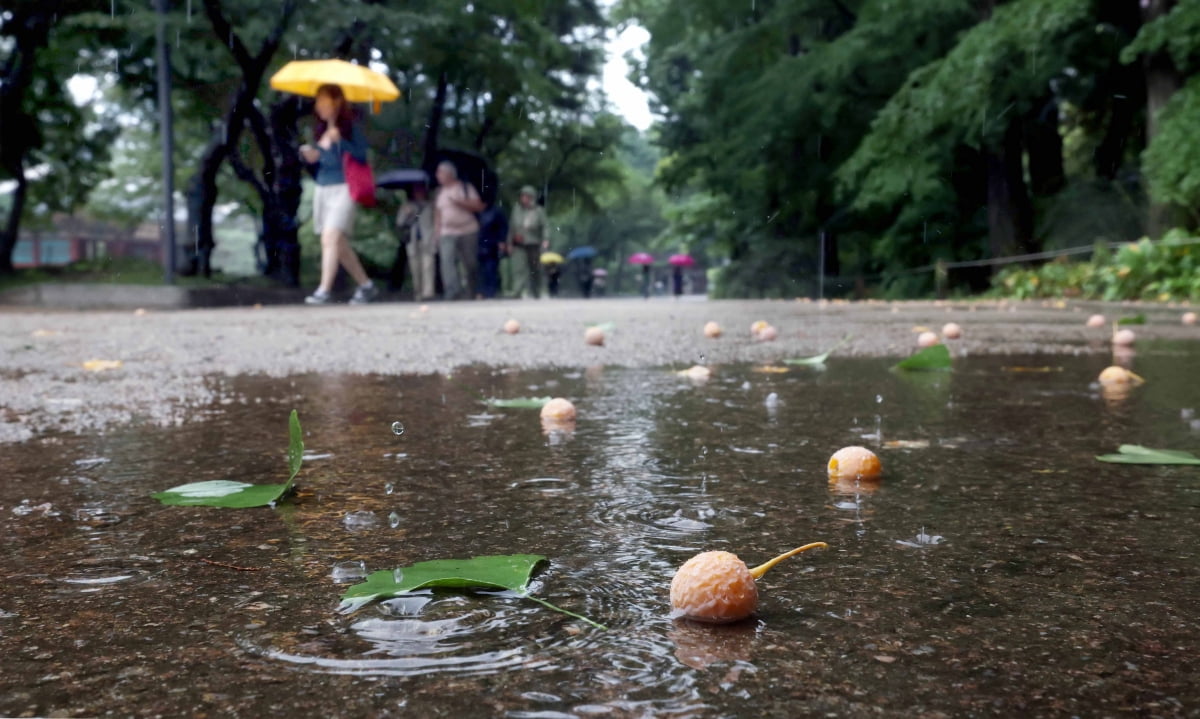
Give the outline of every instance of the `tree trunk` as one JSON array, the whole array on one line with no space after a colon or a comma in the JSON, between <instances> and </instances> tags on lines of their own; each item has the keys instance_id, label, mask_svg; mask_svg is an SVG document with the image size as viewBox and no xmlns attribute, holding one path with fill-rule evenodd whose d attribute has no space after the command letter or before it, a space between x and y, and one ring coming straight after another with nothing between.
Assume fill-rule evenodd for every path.
<instances>
[{"instance_id":1,"label":"tree trunk","mask_svg":"<svg viewBox=\"0 0 1200 719\"><path fill-rule=\"evenodd\" d=\"M1024 143L1027 151L1031 193L1036 197L1050 197L1062 189L1065 183L1065 172L1063 162L1063 144L1059 129L1058 108L1052 96L1046 94L1033 108L1025 123L1025 134Z\"/></svg>"},{"instance_id":2,"label":"tree trunk","mask_svg":"<svg viewBox=\"0 0 1200 719\"><path fill-rule=\"evenodd\" d=\"M1158 115L1169 100L1181 86L1180 76L1171 59L1164 51L1143 58L1146 89L1146 145L1150 143L1158 133L1159 120ZM1155 203L1150 206L1147 219L1147 234L1153 237L1160 236L1175 223L1176 210L1169 205ZM1143 21L1148 23L1168 13L1175 4L1175 0L1142 0Z\"/></svg>"},{"instance_id":3,"label":"tree trunk","mask_svg":"<svg viewBox=\"0 0 1200 719\"><path fill-rule=\"evenodd\" d=\"M1109 97L1108 122L1105 133L1093 156L1093 165L1098 176L1110 180L1115 180L1125 160L1128 144L1134 130L1134 124L1142 104L1140 99L1146 95L1144 72L1135 66L1118 65L1113 71L1100 79Z\"/></svg>"},{"instance_id":4,"label":"tree trunk","mask_svg":"<svg viewBox=\"0 0 1200 719\"><path fill-rule=\"evenodd\" d=\"M1032 235L1032 207L1023 176L1021 134L1019 118L1009 124L1000 147L986 151L989 245L992 257L1000 257L1021 252L1036 252Z\"/></svg>"},{"instance_id":5,"label":"tree trunk","mask_svg":"<svg viewBox=\"0 0 1200 719\"><path fill-rule=\"evenodd\" d=\"M0 275L13 271L12 255L19 238L19 230L27 193L27 180L24 173L28 151L41 145L36 118L25 112L24 100L32 81L33 69L37 52L47 44L51 26L56 20L61 2L50 0L40 3L26 3L13 11L6 22L22 29L15 33L12 47L0 78L0 165L17 183L12 202L0 239Z\"/></svg>"},{"instance_id":6,"label":"tree trunk","mask_svg":"<svg viewBox=\"0 0 1200 719\"><path fill-rule=\"evenodd\" d=\"M297 219L302 193L303 166L295 149L298 143L297 125L305 104L295 97L289 97L276 103L271 109L270 120L276 171L274 175L272 213L264 213L263 240L266 250L264 274L275 277L288 286L298 286L300 265L299 226Z\"/></svg>"},{"instance_id":7,"label":"tree trunk","mask_svg":"<svg viewBox=\"0 0 1200 719\"><path fill-rule=\"evenodd\" d=\"M188 182L188 225L193 253L188 267L182 274L211 277L211 257L215 244L212 214L218 198L217 177L219 170L227 155L226 142L215 132L201 159L199 169Z\"/></svg>"}]
</instances>

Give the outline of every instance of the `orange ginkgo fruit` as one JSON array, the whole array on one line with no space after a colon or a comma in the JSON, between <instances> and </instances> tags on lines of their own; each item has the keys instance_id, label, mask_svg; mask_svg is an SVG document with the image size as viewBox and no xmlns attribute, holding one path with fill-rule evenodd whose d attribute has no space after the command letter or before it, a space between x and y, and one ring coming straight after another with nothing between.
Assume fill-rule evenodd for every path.
<instances>
[{"instance_id":1,"label":"orange ginkgo fruit","mask_svg":"<svg viewBox=\"0 0 1200 719\"><path fill-rule=\"evenodd\" d=\"M558 422L570 422L576 420L576 408L570 401L564 398L558 397L552 399L543 406L540 413L541 419L545 421Z\"/></svg>"},{"instance_id":2,"label":"orange ginkgo fruit","mask_svg":"<svg viewBox=\"0 0 1200 719\"><path fill-rule=\"evenodd\" d=\"M841 449L834 453L828 462L828 475L830 479L860 479L871 480L879 477L882 472L882 465L877 455L870 450L860 446L850 446Z\"/></svg>"},{"instance_id":3,"label":"orange ginkgo fruit","mask_svg":"<svg viewBox=\"0 0 1200 719\"><path fill-rule=\"evenodd\" d=\"M670 590L673 617L720 624L737 621L749 617L757 608L758 598L757 579L782 560L813 548L828 546L823 542L815 542L789 551L752 570L734 554L726 551L709 551L696 555L683 564L672 579Z\"/></svg>"}]
</instances>

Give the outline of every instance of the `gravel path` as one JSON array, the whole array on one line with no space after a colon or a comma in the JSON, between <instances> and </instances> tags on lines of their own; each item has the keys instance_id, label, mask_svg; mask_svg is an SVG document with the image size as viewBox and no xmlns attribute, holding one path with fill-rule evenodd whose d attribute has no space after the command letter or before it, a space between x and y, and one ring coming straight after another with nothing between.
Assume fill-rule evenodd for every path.
<instances>
[{"instance_id":1,"label":"gravel path","mask_svg":"<svg viewBox=\"0 0 1200 719\"><path fill-rule=\"evenodd\" d=\"M1200 327L1183 327L1178 320L1184 310L1156 305L1102 305L1098 303L922 302L817 303L813 302L606 299L602 300L512 301L418 305L393 303L364 306L245 308L171 311L69 312L0 308L0 442L21 441L62 432L92 432L136 420L169 426L220 400L213 376L255 374L279 377L307 373L396 374L441 372L466 364L528 368L603 365L685 367L698 363L760 362L819 354L848 334L852 338L836 352L840 356L905 356L914 349L916 325L936 329L953 320L964 327L964 338L954 344L956 352L1003 354L1108 352L1108 330L1084 328L1086 315L1097 310L1112 318L1145 312L1150 322L1136 331L1141 339L1200 339ZM604 348L582 342L586 323L615 323ZM762 344L750 340L749 325L762 318L779 328L779 340ZM120 360L119 368L91 372L81 365L88 360ZM705 339L701 327L712 319L726 330L721 339ZM500 328L509 317L522 322L518 335L505 335Z\"/></svg>"}]
</instances>

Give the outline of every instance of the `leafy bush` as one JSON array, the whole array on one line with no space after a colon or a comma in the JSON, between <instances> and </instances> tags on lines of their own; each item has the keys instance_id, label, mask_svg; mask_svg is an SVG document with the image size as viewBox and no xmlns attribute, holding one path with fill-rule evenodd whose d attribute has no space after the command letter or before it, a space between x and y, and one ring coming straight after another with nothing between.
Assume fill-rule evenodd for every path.
<instances>
[{"instance_id":1,"label":"leafy bush","mask_svg":"<svg viewBox=\"0 0 1200 719\"><path fill-rule=\"evenodd\" d=\"M1169 231L1160 242L1153 242L1146 238L1123 246L1115 252L1100 251L1088 262L1053 261L1036 268L1008 268L998 274L993 283L994 290L1002 295L1020 299L1054 297L1074 297L1105 300L1144 299L1162 301L1183 300L1200 300L1200 244L1181 229Z\"/></svg>"}]
</instances>

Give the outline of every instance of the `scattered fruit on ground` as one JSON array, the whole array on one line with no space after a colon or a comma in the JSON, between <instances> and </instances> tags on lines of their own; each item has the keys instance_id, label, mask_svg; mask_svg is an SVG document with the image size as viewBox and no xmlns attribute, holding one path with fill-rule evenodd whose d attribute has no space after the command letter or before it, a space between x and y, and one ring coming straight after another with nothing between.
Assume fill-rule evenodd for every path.
<instances>
[{"instance_id":1,"label":"scattered fruit on ground","mask_svg":"<svg viewBox=\"0 0 1200 719\"><path fill-rule=\"evenodd\" d=\"M828 475L830 479L874 479L880 476L882 472L882 465L877 455L869 449L859 446L848 446L837 451L830 459L828 463Z\"/></svg>"}]
</instances>

